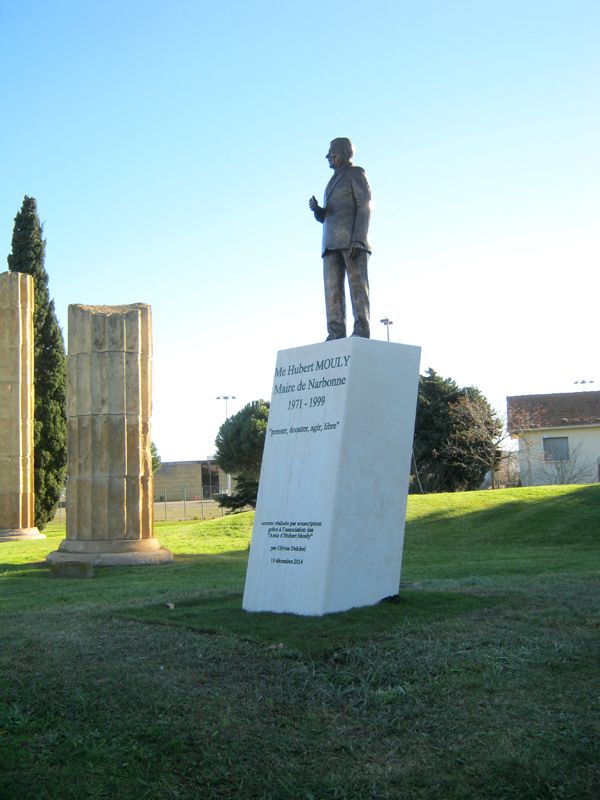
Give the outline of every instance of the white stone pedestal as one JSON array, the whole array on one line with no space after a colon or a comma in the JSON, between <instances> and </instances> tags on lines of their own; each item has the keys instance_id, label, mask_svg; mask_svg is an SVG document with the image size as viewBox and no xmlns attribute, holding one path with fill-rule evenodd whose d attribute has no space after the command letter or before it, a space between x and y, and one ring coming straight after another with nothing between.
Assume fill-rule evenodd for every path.
<instances>
[{"instance_id":1,"label":"white stone pedestal","mask_svg":"<svg viewBox=\"0 0 600 800\"><path fill-rule=\"evenodd\" d=\"M352 337L278 352L243 605L246 611L289 612L304 615L320 615L375 603L399 591L406 505L417 396L420 348Z\"/></svg>"}]
</instances>

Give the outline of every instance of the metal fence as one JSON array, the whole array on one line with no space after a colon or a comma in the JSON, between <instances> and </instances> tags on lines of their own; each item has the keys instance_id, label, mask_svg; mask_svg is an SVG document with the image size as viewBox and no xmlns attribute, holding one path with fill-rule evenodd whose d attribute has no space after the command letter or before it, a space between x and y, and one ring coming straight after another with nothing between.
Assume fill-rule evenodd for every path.
<instances>
[{"instance_id":1,"label":"metal fence","mask_svg":"<svg viewBox=\"0 0 600 800\"><path fill-rule=\"evenodd\" d=\"M219 507L216 501L199 499L189 500L185 499L169 501L164 500L154 503L154 511L155 521L204 520L220 517L224 515L224 510Z\"/></svg>"},{"instance_id":2,"label":"metal fence","mask_svg":"<svg viewBox=\"0 0 600 800\"><path fill-rule=\"evenodd\" d=\"M219 507L215 500L192 499L194 500L181 499L171 501L165 500L154 502L154 512L155 522L170 521L201 520L208 520L223 516L225 511ZM61 502L52 523L62 526L66 524L66 511L65 504Z\"/></svg>"}]
</instances>

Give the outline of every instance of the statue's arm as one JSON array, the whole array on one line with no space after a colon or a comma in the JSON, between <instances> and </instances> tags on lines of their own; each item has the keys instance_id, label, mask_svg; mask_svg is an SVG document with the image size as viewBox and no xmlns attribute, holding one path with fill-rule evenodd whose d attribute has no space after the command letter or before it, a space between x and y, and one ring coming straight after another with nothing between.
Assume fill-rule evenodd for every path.
<instances>
[{"instance_id":1,"label":"statue's arm","mask_svg":"<svg viewBox=\"0 0 600 800\"><path fill-rule=\"evenodd\" d=\"M362 168L357 167L352 170L351 179L351 184L356 206L356 211L352 239L353 245L359 245L364 246L368 239L368 231L370 219L371 195L370 187L364 171Z\"/></svg>"},{"instance_id":2,"label":"statue's arm","mask_svg":"<svg viewBox=\"0 0 600 800\"><path fill-rule=\"evenodd\" d=\"M314 195L309 199L309 207L312 212L317 220L322 223L325 219L325 208L320 207Z\"/></svg>"}]
</instances>

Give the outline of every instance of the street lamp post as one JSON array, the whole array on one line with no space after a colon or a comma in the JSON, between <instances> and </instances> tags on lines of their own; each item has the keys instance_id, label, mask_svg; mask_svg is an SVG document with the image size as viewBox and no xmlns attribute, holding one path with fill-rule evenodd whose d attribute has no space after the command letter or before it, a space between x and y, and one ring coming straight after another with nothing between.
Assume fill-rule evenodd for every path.
<instances>
[{"instance_id":1,"label":"street lamp post","mask_svg":"<svg viewBox=\"0 0 600 800\"><path fill-rule=\"evenodd\" d=\"M390 342L389 326L393 324L392 320L386 317L386 318L381 319L380 322L386 326L387 337L387 341Z\"/></svg>"},{"instance_id":2,"label":"street lamp post","mask_svg":"<svg viewBox=\"0 0 600 800\"><path fill-rule=\"evenodd\" d=\"M236 399L236 397L234 396L230 396L224 395L226 396L217 396L216 399L219 400L224 400L225 402L225 419L227 422L228 416L228 400L232 399Z\"/></svg>"}]
</instances>

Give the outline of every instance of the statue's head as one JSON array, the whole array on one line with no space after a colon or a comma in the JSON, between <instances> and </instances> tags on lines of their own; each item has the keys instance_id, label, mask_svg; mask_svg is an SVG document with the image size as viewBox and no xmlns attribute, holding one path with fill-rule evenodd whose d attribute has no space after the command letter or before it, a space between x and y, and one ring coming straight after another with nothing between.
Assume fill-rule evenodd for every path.
<instances>
[{"instance_id":1,"label":"statue's head","mask_svg":"<svg viewBox=\"0 0 600 800\"><path fill-rule=\"evenodd\" d=\"M353 156L353 147L350 139L345 137L338 137L331 141L329 150L326 156L328 160L329 165L333 170L343 166L351 160Z\"/></svg>"}]
</instances>

